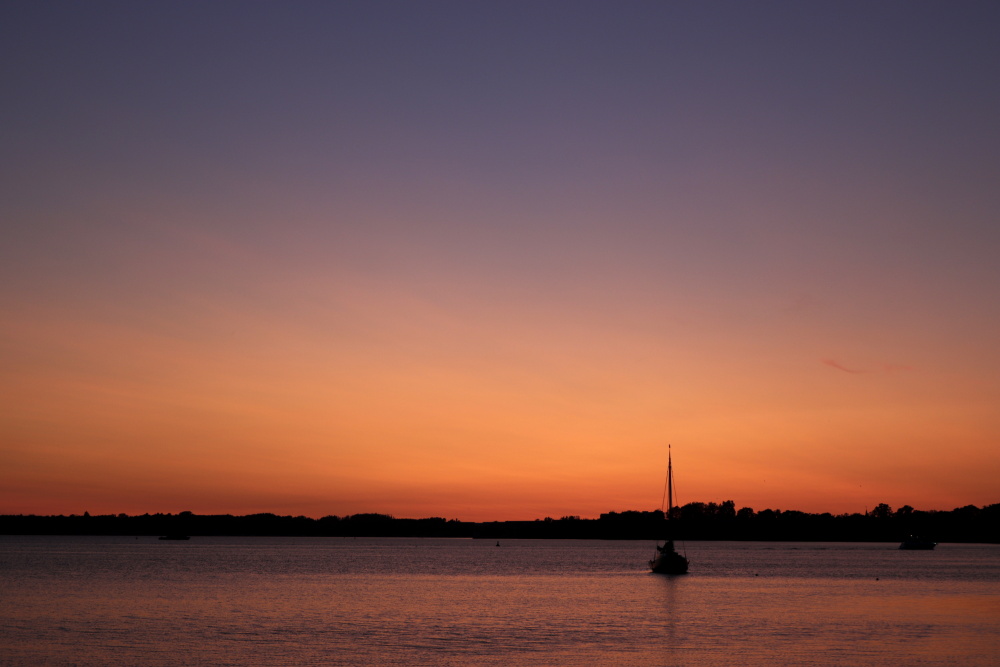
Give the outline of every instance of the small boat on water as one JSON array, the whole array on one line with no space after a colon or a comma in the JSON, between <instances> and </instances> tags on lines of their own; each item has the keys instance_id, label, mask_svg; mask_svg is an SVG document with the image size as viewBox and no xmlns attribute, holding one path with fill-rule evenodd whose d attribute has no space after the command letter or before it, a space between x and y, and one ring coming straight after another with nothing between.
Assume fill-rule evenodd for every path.
<instances>
[{"instance_id":1,"label":"small boat on water","mask_svg":"<svg viewBox=\"0 0 1000 667\"><path fill-rule=\"evenodd\" d=\"M161 536L157 539L162 540L190 540L190 536L186 535L172 534Z\"/></svg>"},{"instance_id":2,"label":"small boat on water","mask_svg":"<svg viewBox=\"0 0 1000 667\"><path fill-rule=\"evenodd\" d=\"M902 541L898 548L902 550L932 550L937 546L936 542L914 536L910 536Z\"/></svg>"},{"instance_id":3,"label":"small boat on water","mask_svg":"<svg viewBox=\"0 0 1000 667\"><path fill-rule=\"evenodd\" d=\"M676 551L673 539L668 536L663 545L657 544L654 558L649 561L649 565L653 573L668 574L684 574L688 572L689 562L686 557ZM673 513L673 484L672 463L669 444L668 446L668 455L667 490L668 508L666 516L668 526Z\"/></svg>"},{"instance_id":4,"label":"small boat on water","mask_svg":"<svg viewBox=\"0 0 1000 667\"><path fill-rule=\"evenodd\" d=\"M675 548L672 540L667 540L663 546L656 546L657 554L649 563L652 572L663 574L686 574L688 571L689 563L686 557L677 552Z\"/></svg>"}]
</instances>

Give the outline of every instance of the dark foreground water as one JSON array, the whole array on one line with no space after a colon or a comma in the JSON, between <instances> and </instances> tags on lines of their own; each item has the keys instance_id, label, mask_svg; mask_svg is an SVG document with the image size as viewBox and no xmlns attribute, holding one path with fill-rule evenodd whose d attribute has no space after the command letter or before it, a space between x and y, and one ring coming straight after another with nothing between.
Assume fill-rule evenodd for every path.
<instances>
[{"instance_id":1,"label":"dark foreground water","mask_svg":"<svg viewBox=\"0 0 1000 667\"><path fill-rule=\"evenodd\" d=\"M787 543L686 543L692 573L678 578L648 573L644 565L653 552L653 543L600 541L492 541L425 539L266 538L195 538L188 542L163 542L150 538L0 536L0 665L918 665L1000 665L1000 546L943 544L931 552L900 552L891 544Z\"/></svg>"}]
</instances>

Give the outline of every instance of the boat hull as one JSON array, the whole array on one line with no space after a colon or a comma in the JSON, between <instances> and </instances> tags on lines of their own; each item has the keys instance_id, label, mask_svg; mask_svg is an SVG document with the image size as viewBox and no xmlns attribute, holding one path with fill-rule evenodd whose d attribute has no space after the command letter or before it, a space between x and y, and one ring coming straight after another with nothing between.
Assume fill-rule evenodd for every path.
<instances>
[{"instance_id":1,"label":"boat hull","mask_svg":"<svg viewBox=\"0 0 1000 667\"><path fill-rule=\"evenodd\" d=\"M649 561L649 565L653 573L666 574L686 574L688 571L688 560L675 552L659 556Z\"/></svg>"},{"instance_id":2,"label":"boat hull","mask_svg":"<svg viewBox=\"0 0 1000 667\"><path fill-rule=\"evenodd\" d=\"M899 549L904 550L932 550L937 546L936 542L917 540L907 540L900 544Z\"/></svg>"}]
</instances>

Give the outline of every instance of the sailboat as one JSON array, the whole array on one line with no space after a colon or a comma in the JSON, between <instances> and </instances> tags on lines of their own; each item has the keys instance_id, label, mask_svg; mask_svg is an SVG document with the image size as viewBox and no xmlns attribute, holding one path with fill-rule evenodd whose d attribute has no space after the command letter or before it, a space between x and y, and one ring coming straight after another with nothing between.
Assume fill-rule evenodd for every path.
<instances>
[{"instance_id":1,"label":"sailboat","mask_svg":"<svg viewBox=\"0 0 1000 667\"><path fill-rule=\"evenodd\" d=\"M652 572L664 574L684 574L688 572L689 563L686 557L676 551L673 540L669 536L661 547L658 542L654 558L648 562ZM668 510L666 516L668 525L673 513L673 483L672 462L670 452L670 447L668 444L668 462L667 485Z\"/></svg>"},{"instance_id":2,"label":"sailboat","mask_svg":"<svg viewBox=\"0 0 1000 667\"><path fill-rule=\"evenodd\" d=\"M937 546L937 542L910 535L907 539L902 541L898 548L902 550L932 550Z\"/></svg>"}]
</instances>

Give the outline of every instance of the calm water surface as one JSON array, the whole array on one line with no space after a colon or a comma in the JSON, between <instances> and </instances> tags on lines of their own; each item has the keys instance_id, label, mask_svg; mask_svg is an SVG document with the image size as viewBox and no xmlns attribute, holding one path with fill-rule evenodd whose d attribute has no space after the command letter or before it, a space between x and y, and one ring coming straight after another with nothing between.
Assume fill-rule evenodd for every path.
<instances>
[{"instance_id":1,"label":"calm water surface","mask_svg":"<svg viewBox=\"0 0 1000 667\"><path fill-rule=\"evenodd\" d=\"M0 536L0 665L660 665L1000 665L1000 545L942 545L932 552L904 552L889 544L689 542L684 547L692 564L690 575L673 577L648 573L644 564L652 555L653 543L605 541L502 541L418 539L277 538L194 538L189 542L162 542L153 538Z\"/></svg>"}]
</instances>

